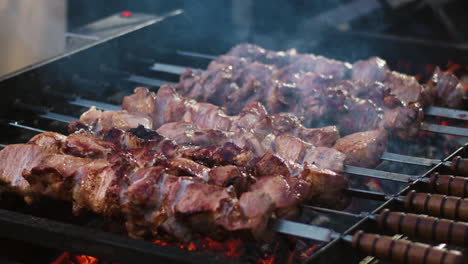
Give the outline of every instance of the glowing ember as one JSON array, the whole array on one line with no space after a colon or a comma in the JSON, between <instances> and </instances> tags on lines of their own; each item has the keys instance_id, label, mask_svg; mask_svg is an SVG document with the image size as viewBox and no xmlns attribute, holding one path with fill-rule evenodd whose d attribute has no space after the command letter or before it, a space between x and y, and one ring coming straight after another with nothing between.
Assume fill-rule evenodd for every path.
<instances>
[{"instance_id":1,"label":"glowing ember","mask_svg":"<svg viewBox=\"0 0 468 264\"><path fill-rule=\"evenodd\" d=\"M52 264L95 264L99 262L99 260L98 259L91 256L83 255L73 255L68 252L65 252L55 260Z\"/></svg>"},{"instance_id":2,"label":"glowing ember","mask_svg":"<svg viewBox=\"0 0 468 264\"><path fill-rule=\"evenodd\" d=\"M300 258L301 260L305 260L309 258L318 247L318 245L314 245L312 246L306 250L301 254L300 253Z\"/></svg>"},{"instance_id":3,"label":"glowing ember","mask_svg":"<svg viewBox=\"0 0 468 264\"><path fill-rule=\"evenodd\" d=\"M175 243L168 243L161 240L156 240L152 243L162 246L176 247L185 250L189 251L206 250L210 251L214 253L221 254L229 258L236 258L240 256L242 249L241 244L241 240L238 239L228 240L224 242L219 242L207 237L203 238L200 238L198 243L191 242L187 244Z\"/></svg>"},{"instance_id":4,"label":"glowing ember","mask_svg":"<svg viewBox=\"0 0 468 264\"><path fill-rule=\"evenodd\" d=\"M258 264L273 264L275 262L275 258L274 256L270 256L266 254L265 253L264 258L260 259L255 263Z\"/></svg>"}]
</instances>

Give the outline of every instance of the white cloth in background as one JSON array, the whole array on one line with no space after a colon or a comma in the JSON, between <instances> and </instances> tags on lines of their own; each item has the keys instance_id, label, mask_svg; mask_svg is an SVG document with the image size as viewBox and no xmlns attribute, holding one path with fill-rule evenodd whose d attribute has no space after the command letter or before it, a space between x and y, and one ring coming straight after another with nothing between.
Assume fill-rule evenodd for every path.
<instances>
[{"instance_id":1,"label":"white cloth in background","mask_svg":"<svg viewBox=\"0 0 468 264\"><path fill-rule=\"evenodd\" d=\"M0 76L13 71L20 69L37 62L51 57L64 51L65 45L66 15L66 0L0 0Z\"/></svg>"}]
</instances>

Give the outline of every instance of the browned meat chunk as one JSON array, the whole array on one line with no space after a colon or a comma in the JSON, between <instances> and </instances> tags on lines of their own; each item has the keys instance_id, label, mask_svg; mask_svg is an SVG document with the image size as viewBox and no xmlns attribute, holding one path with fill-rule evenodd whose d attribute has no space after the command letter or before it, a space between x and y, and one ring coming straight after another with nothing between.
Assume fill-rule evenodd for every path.
<instances>
[{"instance_id":1,"label":"browned meat chunk","mask_svg":"<svg viewBox=\"0 0 468 264\"><path fill-rule=\"evenodd\" d=\"M114 144L97 138L88 132L83 131L79 131L73 134L72 134L66 138L63 148L65 153L81 157L98 158L105 158L111 153L117 150Z\"/></svg>"},{"instance_id":2,"label":"browned meat chunk","mask_svg":"<svg viewBox=\"0 0 468 264\"><path fill-rule=\"evenodd\" d=\"M267 64L272 64L277 66L282 67L290 63L295 60L297 55L296 50L292 49L284 52L279 52L269 51L262 48L258 46L246 43L237 45L230 50L227 55L238 57L242 57L247 59L251 61L255 61Z\"/></svg>"},{"instance_id":3,"label":"browned meat chunk","mask_svg":"<svg viewBox=\"0 0 468 264\"><path fill-rule=\"evenodd\" d=\"M102 111L92 107L80 116L80 120L69 124L69 130L72 132L77 131L83 128L86 128L93 131L99 131L103 129L116 128L123 130L129 130L127 129L138 127L140 124L146 128L152 129L153 125L152 120L147 115L140 113L130 113L126 110L116 111Z\"/></svg>"},{"instance_id":4,"label":"browned meat chunk","mask_svg":"<svg viewBox=\"0 0 468 264\"><path fill-rule=\"evenodd\" d=\"M208 171L209 173L209 168L202 165L191 160L183 158L177 157L168 160L167 165L169 173L178 176L192 176L197 178L207 183L209 179Z\"/></svg>"},{"instance_id":5,"label":"browned meat chunk","mask_svg":"<svg viewBox=\"0 0 468 264\"><path fill-rule=\"evenodd\" d=\"M404 140L408 140L418 135L420 126L423 119L423 113L421 108L418 103L411 103L406 106L402 106L391 109L386 110L384 116L384 127L390 131L393 134Z\"/></svg>"},{"instance_id":6,"label":"browned meat chunk","mask_svg":"<svg viewBox=\"0 0 468 264\"><path fill-rule=\"evenodd\" d=\"M316 128L309 128L301 127L296 130L296 135L298 137L306 142L319 147L332 147L339 138L339 132L336 126L326 126L328 127Z\"/></svg>"},{"instance_id":7,"label":"browned meat chunk","mask_svg":"<svg viewBox=\"0 0 468 264\"><path fill-rule=\"evenodd\" d=\"M317 166L318 168L332 170L338 172L343 171L344 167L344 162L346 158L346 155L337 150L332 148L320 147L312 147L307 150L303 162L311 165Z\"/></svg>"},{"instance_id":8,"label":"browned meat chunk","mask_svg":"<svg viewBox=\"0 0 468 264\"><path fill-rule=\"evenodd\" d=\"M67 138L67 137L61 134L53 132L45 132L37 135L32 138L27 143L32 144L40 146L44 149L52 153L58 153L62 151L62 149L63 145Z\"/></svg>"},{"instance_id":9,"label":"browned meat chunk","mask_svg":"<svg viewBox=\"0 0 468 264\"><path fill-rule=\"evenodd\" d=\"M268 152L259 160L255 164L253 168L254 173L257 177L278 175L287 176L291 175L290 170L285 161L276 155L270 152Z\"/></svg>"},{"instance_id":10,"label":"browned meat chunk","mask_svg":"<svg viewBox=\"0 0 468 264\"><path fill-rule=\"evenodd\" d=\"M53 197L57 199L68 200L72 198L72 190L74 183L73 177L77 174L80 169L84 171L90 169L89 164L93 163L93 160L85 158L80 158L62 154L52 154L45 157L36 164L31 169L22 171L24 178L30 183L32 192L34 194L40 194ZM94 164L95 172L97 172L110 164L103 160L99 160Z\"/></svg>"},{"instance_id":11,"label":"browned meat chunk","mask_svg":"<svg viewBox=\"0 0 468 264\"><path fill-rule=\"evenodd\" d=\"M179 144L191 144L199 146L205 146L222 144L228 141L229 133L220 130L212 129L202 129L198 128L195 124L186 122L173 122L162 125L157 131L160 134L165 137L170 138Z\"/></svg>"},{"instance_id":12,"label":"browned meat chunk","mask_svg":"<svg viewBox=\"0 0 468 264\"><path fill-rule=\"evenodd\" d=\"M351 97L346 100L346 104L348 108L348 112L347 112L341 116L338 122L338 127L342 134L346 135L362 131L366 131L375 129L379 128L382 124L383 116L383 110L379 107L369 100L365 100L354 97Z\"/></svg>"},{"instance_id":13,"label":"browned meat chunk","mask_svg":"<svg viewBox=\"0 0 468 264\"><path fill-rule=\"evenodd\" d=\"M428 83L429 89L435 100L434 104L438 105L453 108L457 108L462 106L462 101L465 95L466 97L466 92L456 76L454 74L447 72L442 72L437 66L432 77Z\"/></svg>"},{"instance_id":14,"label":"browned meat chunk","mask_svg":"<svg viewBox=\"0 0 468 264\"><path fill-rule=\"evenodd\" d=\"M318 169L315 165L307 165L301 173L301 178L310 185L309 190L310 190L308 200L317 205L333 208L342 209L346 208L350 202L350 198L346 191L349 186L348 181L346 177L329 170Z\"/></svg>"},{"instance_id":15,"label":"browned meat chunk","mask_svg":"<svg viewBox=\"0 0 468 264\"><path fill-rule=\"evenodd\" d=\"M387 77L384 83L386 85L390 88L392 94L393 94L404 103L407 104L412 102L415 103L422 103L423 100L424 88L415 78L415 77L403 74L396 72L391 72Z\"/></svg>"},{"instance_id":16,"label":"browned meat chunk","mask_svg":"<svg viewBox=\"0 0 468 264\"><path fill-rule=\"evenodd\" d=\"M355 133L339 139L333 147L346 155L345 164L364 167L375 167L379 162L381 154L386 150L387 138L387 132L383 129L379 129L375 130Z\"/></svg>"},{"instance_id":17,"label":"browned meat chunk","mask_svg":"<svg viewBox=\"0 0 468 264\"><path fill-rule=\"evenodd\" d=\"M276 136L275 142L275 146L276 154L286 161L292 164L302 163L301 162L304 156L306 149L313 147L309 144L308 144L296 137L286 135Z\"/></svg>"},{"instance_id":18,"label":"browned meat chunk","mask_svg":"<svg viewBox=\"0 0 468 264\"><path fill-rule=\"evenodd\" d=\"M16 144L7 146L2 150L0 152L0 160L2 161L0 165L0 181L5 184L7 184L16 191L22 194L27 194L30 190L30 185L23 177L23 173L26 173L45 159L49 154L40 146L29 144Z\"/></svg>"},{"instance_id":19,"label":"browned meat chunk","mask_svg":"<svg viewBox=\"0 0 468 264\"><path fill-rule=\"evenodd\" d=\"M305 200L309 196L307 185L305 182L299 183L292 185L288 182L284 176L266 176L258 179L256 183L251 186L250 189L256 191L260 191L266 193L271 197L275 204L275 208L281 209L291 207L299 204L300 202ZM292 181L301 181L299 178L295 177L287 176ZM295 189L292 187L296 187Z\"/></svg>"},{"instance_id":20,"label":"browned meat chunk","mask_svg":"<svg viewBox=\"0 0 468 264\"><path fill-rule=\"evenodd\" d=\"M386 61L378 57L373 57L366 60L362 60L358 61L353 64L352 75L352 79L369 83L378 82L383 82L386 78L390 71L387 66Z\"/></svg>"},{"instance_id":21,"label":"browned meat chunk","mask_svg":"<svg viewBox=\"0 0 468 264\"><path fill-rule=\"evenodd\" d=\"M228 131L231 125L231 117L226 115L223 110L219 107L211 104L205 103L197 103L189 106L182 119L183 121L193 123L199 127L203 129L217 129L221 130ZM171 121L177 121L176 119Z\"/></svg>"},{"instance_id":22,"label":"browned meat chunk","mask_svg":"<svg viewBox=\"0 0 468 264\"><path fill-rule=\"evenodd\" d=\"M226 187L233 186L236 193L242 193L246 191L250 180L237 166L229 165L224 166L216 167L209 171L208 176L209 180L208 183L216 185Z\"/></svg>"},{"instance_id":23,"label":"browned meat chunk","mask_svg":"<svg viewBox=\"0 0 468 264\"><path fill-rule=\"evenodd\" d=\"M156 97L155 93L151 92L146 88L142 87L136 87L133 94L129 96L124 96L122 104L122 109L126 110L130 113L139 113L144 114L154 120L156 112L155 111L155 103Z\"/></svg>"}]
</instances>

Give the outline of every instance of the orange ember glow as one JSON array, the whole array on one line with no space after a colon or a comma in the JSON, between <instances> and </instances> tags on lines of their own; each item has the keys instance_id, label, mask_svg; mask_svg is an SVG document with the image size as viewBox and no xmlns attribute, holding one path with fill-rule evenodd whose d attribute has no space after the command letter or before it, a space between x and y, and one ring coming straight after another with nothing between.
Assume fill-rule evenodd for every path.
<instances>
[{"instance_id":1,"label":"orange ember glow","mask_svg":"<svg viewBox=\"0 0 468 264\"><path fill-rule=\"evenodd\" d=\"M91 256L83 255L75 255L69 253L69 252L65 252L55 260L52 264L95 264L99 262L99 260L98 259Z\"/></svg>"},{"instance_id":2,"label":"orange ember glow","mask_svg":"<svg viewBox=\"0 0 468 264\"><path fill-rule=\"evenodd\" d=\"M173 243L170 244L161 240L156 240L152 243L162 246L178 247L178 248L189 251L207 250L214 253L221 254L229 258L236 258L240 256L242 247L241 246L241 240L237 239L228 240L224 242L219 242L207 237L198 239L201 241L196 243L192 242L187 244Z\"/></svg>"},{"instance_id":3,"label":"orange ember glow","mask_svg":"<svg viewBox=\"0 0 468 264\"><path fill-rule=\"evenodd\" d=\"M300 253L300 258L301 260L305 260L309 258L318 247L318 245L314 245L312 246L306 250L301 254Z\"/></svg>"}]
</instances>

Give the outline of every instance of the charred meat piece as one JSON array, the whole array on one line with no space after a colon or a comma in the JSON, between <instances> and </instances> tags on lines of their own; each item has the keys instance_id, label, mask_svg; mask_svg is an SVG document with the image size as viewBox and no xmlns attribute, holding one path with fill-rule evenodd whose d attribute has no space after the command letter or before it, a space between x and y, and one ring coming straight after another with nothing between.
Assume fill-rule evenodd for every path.
<instances>
[{"instance_id":1,"label":"charred meat piece","mask_svg":"<svg viewBox=\"0 0 468 264\"><path fill-rule=\"evenodd\" d=\"M383 129L378 129L376 130L362 132L358 132L344 137L337 140L334 148L346 155L345 164L349 165L367 167L375 167L379 163L381 154L386 150L387 136L387 132Z\"/></svg>"}]
</instances>

